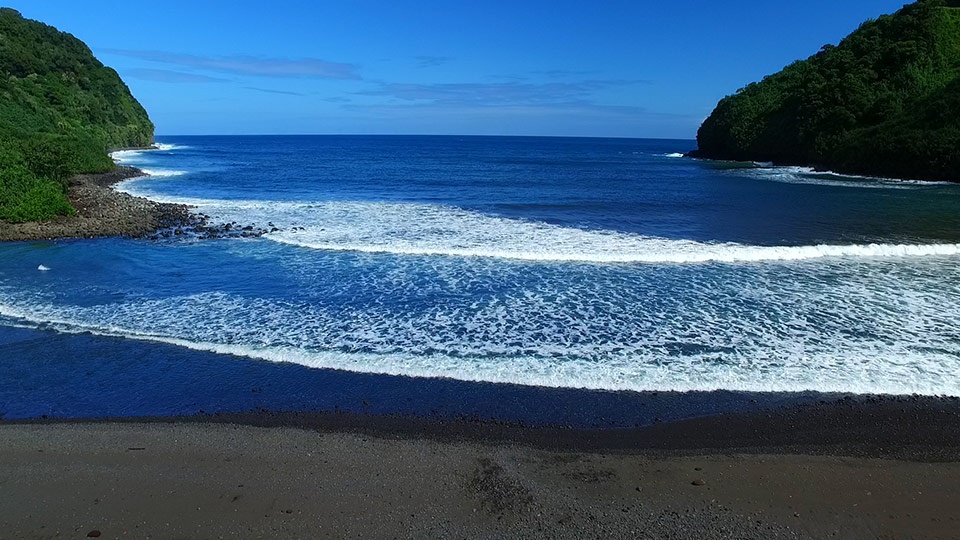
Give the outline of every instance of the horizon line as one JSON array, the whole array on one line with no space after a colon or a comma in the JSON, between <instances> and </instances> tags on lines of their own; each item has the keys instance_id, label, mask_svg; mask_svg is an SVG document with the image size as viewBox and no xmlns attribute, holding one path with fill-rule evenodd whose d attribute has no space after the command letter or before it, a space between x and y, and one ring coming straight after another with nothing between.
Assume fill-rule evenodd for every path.
<instances>
[{"instance_id":1,"label":"horizon line","mask_svg":"<svg viewBox=\"0 0 960 540\"><path fill-rule=\"evenodd\" d=\"M332 137L336 136L353 137L450 137L525 138L542 138L615 139L638 140L654 140L696 142L696 138L651 137L629 136L555 135L516 135L494 134L451 134L393 133L250 133L242 134L220 133L192 134L165 134L155 134L154 137L308 137L312 136L321 137Z\"/></svg>"}]
</instances>

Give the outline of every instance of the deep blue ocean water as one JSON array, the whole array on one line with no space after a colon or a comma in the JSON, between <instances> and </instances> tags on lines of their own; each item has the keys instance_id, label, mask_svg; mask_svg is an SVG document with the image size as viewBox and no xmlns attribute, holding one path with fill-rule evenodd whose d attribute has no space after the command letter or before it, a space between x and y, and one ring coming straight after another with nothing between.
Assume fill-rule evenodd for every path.
<instances>
[{"instance_id":1,"label":"deep blue ocean water","mask_svg":"<svg viewBox=\"0 0 960 540\"><path fill-rule=\"evenodd\" d=\"M119 152L115 158L152 174L124 182L118 189L154 199L192 204L215 221L278 229L258 239L104 239L0 244L0 412L10 417L168 414L250 408L329 408L332 384L323 374L339 373L354 385L375 373L441 382L449 402L465 398L459 382L506 383L528 387L637 391L831 392L960 395L960 186L849 177L800 169L679 158L694 141L559 138L318 136L314 137L160 137L160 150ZM376 412L400 412L403 391L394 389ZM421 409L441 406L420 396Z\"/></svg>"}]
</instances>

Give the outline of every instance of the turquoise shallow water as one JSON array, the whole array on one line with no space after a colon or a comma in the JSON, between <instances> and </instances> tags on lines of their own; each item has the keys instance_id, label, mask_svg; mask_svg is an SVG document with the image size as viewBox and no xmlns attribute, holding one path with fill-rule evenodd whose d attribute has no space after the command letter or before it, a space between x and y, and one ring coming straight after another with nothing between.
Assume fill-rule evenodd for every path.
<instances>
[{"instance_id":1,"label":"turquoise shallow water","mask_svg":"<svg viewBox=\"0 0 960 540\"><path fill-rule=\"evenodd\" d=\"M640 391L818 392L960 394L960 333L954 323L960 313L959 186L844 177L798 169L704 162L677 157L692 141L466 137L170 137L155 151L119 153L116 158L153 174L121 184L120 189L155 199L191 203L216 221L276 227L277 231L258 239L176 240L100 239L0 245L0 355L0 407L30 409L43 380L82 380L100 365L128 383L141 380L147 397L161 351L181 351L183 363L163 368L191 373L190 363L216 359L221 375L278 362L299 366L274 373L293 386L318 369L544 387ZM50 360L73 340L83 361ZM111 349L146 359L111 358ZM70 402L57 405L58 414L71 414ZM24 389L25 369L34 383Z\"/></svg>"}]
</instances>

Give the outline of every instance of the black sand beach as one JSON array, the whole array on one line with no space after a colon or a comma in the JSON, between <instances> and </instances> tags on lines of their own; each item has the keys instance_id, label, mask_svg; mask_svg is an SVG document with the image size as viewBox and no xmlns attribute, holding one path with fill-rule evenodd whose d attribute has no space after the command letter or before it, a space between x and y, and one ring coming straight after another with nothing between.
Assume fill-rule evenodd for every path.
<instances>
[{"instance_id":1,"label":"black sand beach","mask_svg":"<svg viewBox=\"0 0 960 540\"><path fill-rule=\"evenodd\" d=\"M293 537L456 538L531 537L560 538L957 538L960 525L960 405L956 399L870 397L777 408L768 411L711 416L628 430L581 430L339 413L260 413L109 421L33 422L0 424L0 480L7 502L0 510L1 529L15 538L82 537L96 530L104 537Z\"/></svg>"},{"instance_id":2,"label":"black sand beach","mask_svg":"<svg viewBox=\"0 0 960 540\"><path fill-rule=\"evenodd\" d=\"M960 530L960 401L956 398L724 392L608 392L374 375L279 364L120 338L9 327L0 336L0 494L0 537L211 538L225 537L522 538L958 538ZM109 186L142 172L124 167L112 174L74 178L70 194L79 216L44 224L2 225L2 240L106 236L141 236L193 220L186 207L159 204L115 192ZM38 361L65 376L38 380L30 374Z\"/></svg>"},{"instance_id":3,"label":"black sand beach","mask_svg":"<svg viewBox=\"0 0 960 540\"><path fill-rule=\"evenodd\" d=\"M183 349L169 345L79 334L54 336L41 359L33 347L40 330L11 329L0 344L0 354L8 358L0 391L0 481L0 535L21 538L83 537L94 530L106 537L327 537L764 538L957 538L960 521L960 401L956 398L717 392L608 392L374 375L272 363ZM67 375L60 379L32 380L28 366L37 361L58 363ZM148 410L167 413L146 418Z\"/></svg>"}]
</instances>

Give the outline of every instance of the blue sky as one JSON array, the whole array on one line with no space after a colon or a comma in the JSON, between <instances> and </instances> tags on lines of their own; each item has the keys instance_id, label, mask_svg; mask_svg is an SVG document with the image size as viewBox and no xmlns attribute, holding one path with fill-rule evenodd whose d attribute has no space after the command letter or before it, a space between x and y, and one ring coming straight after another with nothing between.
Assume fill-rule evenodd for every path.
<instances>
[{"instance_id":1,"label":"blue sky","mask_svg":"<svg viewBox=\"0 0 960 540\"><path fill-rule=\"evenodd\" d=\"M80 37L102 62L116 69L153 118L159 134L481 134L693 138L701 121L724 95L817 51L824 43L836 43L864 20L897 10L904 0L812 0L646 1L486 0L482 1L278 0L267 2L206 0L147 2L123 0L20 0L0 3Z\"/></svg>"}]
</instances>

